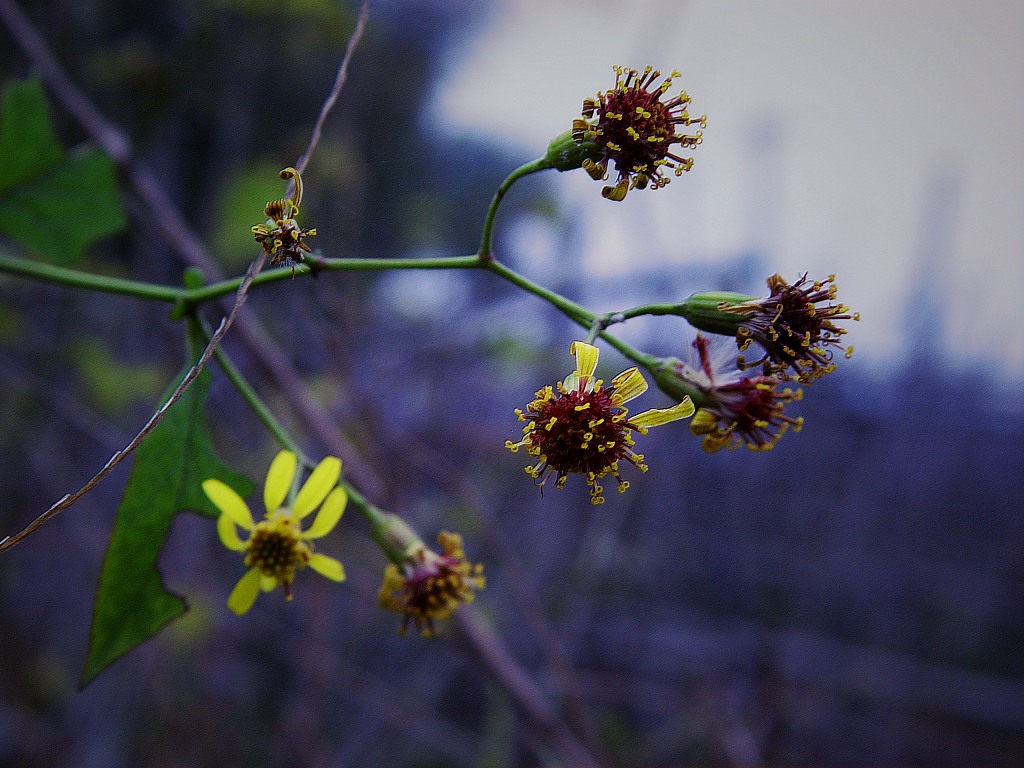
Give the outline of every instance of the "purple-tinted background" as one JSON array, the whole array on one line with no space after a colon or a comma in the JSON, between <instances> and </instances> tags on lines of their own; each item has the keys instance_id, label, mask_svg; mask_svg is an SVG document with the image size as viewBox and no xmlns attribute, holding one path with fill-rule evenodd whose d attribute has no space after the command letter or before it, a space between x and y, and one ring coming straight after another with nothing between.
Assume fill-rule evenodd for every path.
<instances>
[{"instance_id":1,"label":"purple-tinted background","mask_svg":"<svg viewBox=\"0 0 1024 768\"><path fill-rule=\"evenodd\" d=\"M1024 762L1024 578L1022 338L1012 305L1021 292L1021 108L1021 13L1013 3L870 4L780 2L770 21L758 5L627 3L425 2L378 2L342 99L308 173L304 214L326 256L458 255L475 251L484 212L496 184L571 122L582 98L610 85L612 63L674 67L710 123L693 171L661 191L636 193L616 208L583 173L531 177L515 187L498 218L497 253L529 276L601 311L718 288L760 293L768 273L837 272L841 298L866 316L849 334L858 351L792 409L808 422L769 453L705 454L683 424L654 429L641 445L652 470L595 509L577 478L541 497L503 443L520 431L511 411L569 369L568 343L581 332L545 304L488 275L464 273L331 274L256 291L249 302L369 469L361 484L376 503L400 513L425 534L459 529L490 579L476 605L546 692L558 689L545 641L570 661L606 765L1014 765ZM242 569L205 518L180 515L161 562L168 586L188 597L192 611L77 694L96 579L126 473L124 469L0 561L0 764L16 766L394 766L546 764L547 751L454 629L431 641L396 636L397 619L375 607L383 559L353 512L322 547L345 562L350 580L341 587L302 573L293 604L265 595L245 618L231 616L223 601ZM232 273L254 255L227 199L248 178L296 161L352 28L353 8L336 4L39 2L24 5L65 66L105 113L128 129L141 154ZM12 532L88 477L141 426L181 361L180 329L160 306L0 277L0 531ZM130 232L92 251L81 268L177 285L183 268L129 195ZM258 481L277 447L218 372L207 411L223 459ZM311 455L327 449L299 423L281 391L234 337L225 346ZM654 354L685 355L693 333L680 319L660 318L625 325L622 335ZM5 78L32 71L10 42L0 58ZM53 114L68 144L86 137L56 104ZM626 365L606 348L602 375ZM639 406L666 404L655 390ZM253 224L266 198L251 200Z\"/></svg>"}]
</instances>

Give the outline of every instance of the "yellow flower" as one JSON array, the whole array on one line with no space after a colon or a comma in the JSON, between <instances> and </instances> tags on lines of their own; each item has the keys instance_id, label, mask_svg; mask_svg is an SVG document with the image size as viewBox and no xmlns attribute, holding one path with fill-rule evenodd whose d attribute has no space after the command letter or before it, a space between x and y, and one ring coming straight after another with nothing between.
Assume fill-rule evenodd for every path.
<instances>
[{"instance_id":1,"label":"yellow flower","mask_svg":"<svg viewBox=\"0 0 1024 768\"><path fill-rule=\"evenodd\" d=\"M646 473L644 456L633 451L633 430L644 436L650 427L666 424L693 415L694 406L689 396L668 409L652 409L630 418L625 404L647 391L647 382L635 367L616 375L607 388L601 379L594 379L599 353L598 348L576 340L569 349L577 361L575 370L553 387L549 385L539 390L525 412L516 408L518 420L525 422L522 439L518 442L506 441L506 447L514 452L524 447L537 462L525 470L541 488L551 475L556 475L555 488L563 487L569 474L582 474L591 489L591 502L596 505L605 502L599 479L609 474L617 479L619 492L624 492L630 485L619 474L618 462L624 459Z\"/></svg>"},{"instance_id":2,"label":"yellow flower","mask_svg":"<svg viewBox=\"0 0 1024 768\"><path fill-rule=\"evenodd\" d=\"M221 511L216 525L222 543L229 549L244 553L248 570L230 594L226 605L239 616L250 609L260 590L270 591L279 585L283 587L286 599L292 599L291 585L297 570L307 565L327 578L339 582L345 579L344 567L338 560L313 551L312 541L327 534L336 526L346 506L348 495L343 487L336 487L341 471L341 460L330 455L322 460L299 491L290 507L283 505L295 478L298 457L292 452L282 450L273 461L267 474L264 491L265 518L256 524L245 501L231 488L219 480L209 479L202 483L203 491ZM319 507L320 511L309 528L303 531L299 523ZM250 533L246 542L239 537L238 526Z\"/></svg>"}]
</instances>

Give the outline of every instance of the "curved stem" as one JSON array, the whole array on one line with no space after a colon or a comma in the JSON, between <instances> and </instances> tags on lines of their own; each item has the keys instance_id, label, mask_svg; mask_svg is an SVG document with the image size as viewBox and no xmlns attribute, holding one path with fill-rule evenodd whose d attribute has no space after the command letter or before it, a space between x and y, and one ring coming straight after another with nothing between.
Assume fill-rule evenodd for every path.
<instances>
[{"instance_id":1,"label":"curved stem","mask_svg":"<svg viewBox=\"0 0 1024 768\"><path fill-rule=\"evenodd\" d=\"M483 261L492 259L492 251L491 247L493 223L497 210L504 196L512 185L522 177L535 172L552 168L547 158L540 158L521 166L510 173L497 189L491 202L485 218L481 242L478 252L478 258Z\"/></svg>"},{"instance_id":2,"label":"curved stem","mask_svg":"<svg viewBox=\"0 0 1024 768\"><path fill-rule=\"evenodd\" d=\"M307 465L311 463L298 444L271 412L223 349L217 348L214 353L215 358L223 371L259 419L282 447L296 454L300 462Z\"/></svg>"},{"instance_id":3,"label":"curved stem","mask_svg":"<svg viewBox=\"0 0 1024 768\"><path fill-rule=\"evenodd\" d=\"M480 263L480 266L528 292L533 294L553 305L570 319L589 331L600 326L602 317L580 305L562 296L531 281L524 276L497 261L491 261ZM644 353L605 331L601 331L597 334L628 359L649 370L658 363L658 358Z\"/></svg>"}]
</instances>

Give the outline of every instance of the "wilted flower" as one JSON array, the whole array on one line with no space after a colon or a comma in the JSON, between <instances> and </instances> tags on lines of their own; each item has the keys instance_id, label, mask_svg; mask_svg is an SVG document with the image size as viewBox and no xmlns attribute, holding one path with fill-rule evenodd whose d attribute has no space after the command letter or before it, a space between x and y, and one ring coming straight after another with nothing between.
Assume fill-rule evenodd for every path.
<instances>
[{"instance_id":1,"label":"wilted flower","mask_svg":"<svg viewBox=\"0 0 1024 768\"><path fill-rule=\"evenodd\" d=\"M390 564L386 567L383 581L378 594L380 606L404 617L400 629L401 634L405 635L411 622L424 637L436 634L436 621L445 620L460 604L472 602L476 592L485 587L482 564L472 564L465 560L462 537L458 534L442 531L437 538L443 552L439 554L421 544L411 548L400 565Z\"/></svg>"},{"instance_id":2,"label":"wilted flower","mask_svg":"<svg viewBox=\"0 0 1024 768\"><path fill-rule=\"evenodd\" d=\"M767 450L772 448L791 427L798 432L803 424L803 417L794 418L784 414L786 404L802 398L802 390L787 388L779 390L780 380L767 376L747 377L734 367L730 371L712 360L707 339L699 334L693 343L698 355L698 368L677 360L660 370L657 379L660 386L670 392L677 378L700 393L698 400L701 404L690 423L690 429L696 435L703 436L703 448L711 454L725 448L734 449L744 445L753 450Z\"/></svg>"},{"instance_id":3,"label":"wilted flower","mask_svg":"<svg viewBox=\"0 0 1024 768\"><path fill-rule=\"evenodd\" d=\"M283 450L276 456L267 474L264 491L265 519L255 523L247 505L235 491L219 480L209 479L202 483L203 491L221 511L217 524L218 535L228 549L244 553L247 570L228 598L228 607L237 614L244 614L250 609L260 590L269 591L281 585L288 600L292 599L291 587L296 571L306 565L333 581L343 581L345 576L342 564L333 558L313 551L312 541L329 533L339 521L347 502L347 493L343 487L335 487L341 472L341 460L327 456L313 471L298 493L291 507L282 506L294 480L297 463L296 454ZM309 529L303 530L299 523L320 506L320 510ZM251 533L245 542L239 538L237 526Z\"/></svg>"},{"instance_id":4,"label":"wilted flower","mask_svg":"<svg viewBox=\"0 0 1024 768\"><path fill-rule=\"evenodd\" d=\"M577 359L576 369L554 387L549 385L539 390L525 412L515 409L519 420L527 422L523 430L524 437L518 442L506 441L506 447L514 452L524 446L537 463L525 469L542 488L552 474L556 476L555 488L563 487L569 474L582 474L591 488L591 501L595 504L604 503L603 489L598 481L609 473L617 479L620 493L630 486L619 474L618 461L625 459L646 473L643 455L633 452L632 430L646 435L647 428L691 416L695 409L689 397L667 409L653 409L630 418L624 405L647 390L648 384L636 367L618 374L607 388L594 376L600 351L590 344L575 341L569 350Z\"/></svg>"},{"instance_id":5,"label":"wilted flower","mask_svg":"<svg viewBox=\"0 0 1024 768\"><path fill-rule=\"evenodd\" d=\"M734 335L740 350L745 353L754 341L763 348L764 355L754 361L741 354L737 363L743 370L762 365L765 375L791 379L807 384L834 370L833 349L842 350L848 359L853 353L853 346L843 346L841 338L848 331L835 324L840 321L860 319L859 313L851 313L849 307L835 302L837 290L834 274L822 281L809 281L805 272L792 286L776 273L766 280L771 294L765 299L728 292L697 293L675 307L675 312L686 318L694 327L713 333Z\"/></svg>"},{"instance_id":6,"label":"wilted flower","mask_svg":"<svg viewBox=\"0 0 1024 768\"><path fill-rule=\"evenodd\" d=\"M848 306L834 303L837 292L834 274L822 281L808 281L806 272L791 286L777 273L767 279L770 296L749 304L727 307L726 312L744 313L747 309L754 312L739 325L736 338L741 351L745 351L754 340L766 351L764 357L751 361L742 356L737 361L742 368L749 368L762 364L767 375L793 370L796 380L807 384L836 369L831 348L842 350L848 359L853 353L853 346L843 346L840 337L848 331L836 325L837 320L859 320L859 313L850 313Z\"/></svg>"},{"instance_id":7,"label":"wilted flower","mask_svg":"<svg viewBox=\"0 0 1024 768\"><path fill-rule=\"evenodd\" d=\"M304 252L311 252L311 248L303 240L308 237L317 235L316 229L301 229L295 219L299 212L302 196L302 183L300 175L296 169L289 167L280 172L281 179L294 179L294 191L292 197L268 202L264 212L268 219L264 224L255 225L251 229L256 240L270 256L269 263L272 266L288 262L300 263Z\"/></svg>"},{"instance_id":8,"label":"wilted flower","mask_svg":"<svg viewBox=\"0 0 1024 768\"><path fill-rule=\"evenodd\" d=\"M689 150L703 141L700 129L693 134L677 133L677 129L695 124L706 127L706 116L691 117L687 109L691 99L684 90L666 102L661 100L679 73L674 71L655 88L650 88L662 73L647 66L642 73L617 66L614 88L583 101L583 118L574 121L572 135L579 144L596 144L600 153L596 160L588 158L582 161L582 166L596 180L606 180L611 162L619 178L613 186L605 186L601 194L608 199L621 201L630 188L664 187L671 179L663 173L670 168L677 177L692 167L693 159L674 154L673 144Z\"/></svg>"}]
</instances>

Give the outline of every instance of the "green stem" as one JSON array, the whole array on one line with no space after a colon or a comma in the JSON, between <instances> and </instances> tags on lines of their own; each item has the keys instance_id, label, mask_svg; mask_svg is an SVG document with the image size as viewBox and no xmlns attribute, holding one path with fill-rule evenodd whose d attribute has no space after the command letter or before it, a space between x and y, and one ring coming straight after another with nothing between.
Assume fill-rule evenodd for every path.
<instances>
[{"instance_id":1,"label":"green stem","mask_svg":"<svg viewBox=\"0 0 1024 768\"><path fill-rule=\"evenodd\" d=\"M306 263L292 267L286 266L261 272L252 282L252 288L321 272L346 271L376 271L406 269L465 269L479 266L477 256L457 256L459 257L375 259L347 258L310 260L313 265ZM186 291L179 298L179 311L184 313L201 304L234 293L243 278L237 277Z\"/></svg>"},{"instance_id":2,"label":"green stem","mask_svg":"<svg viewBox=\"0 0 1024 768\"><path fill-rule=\"evenodd\" d=\"M229 379L255 413L257 417L267 428L282 447L296 454L300 461L305 464L311 464L309 460L281 423L276 418L224 351L218 347L214 352L215 359Z\"/></svg>"},{"instance_id":3,"label":"green stem","mask_svg":"<svg viewBox=\"0 0 1024 768\"><path fill-rule=\"evenodd\" d=\"M522 289L535 295L553 305L570 319L589 331L600 323L601 317L572 301L531 281L522 275L497 261L489 261L478 265ZM641 352L630 345L605 331L601 331L598 335L628 359L649 370L658 364L658 358Z\"/></svg>"},{"instance_id":4,"label":"green stem","mask_svg":"<svg viewBox=\"0 0 1024 768\"><path fill-rule=\"evenodd\" d=\"M491 246L493 223L498 207L509 188L519 179L529 174L543 170L549 169L553 166L546 157L534 160L512 171L496 190L485 218L481 242L477 257L482 261L492 259L492 250Z\"/></svg>"},{"instance_id":5,"label":"green stem","mask_svg":"<svg viewBox=\"0 0 1024 768\"><path fill-rule=\"evenodd\" d=\"M346 481L342 479L341 484L348 492L349 502L358 510L371 526L372 531L376 532L387 526L388 520L391 515L370 502L356 489Z\"/></svg>"},{"instance_id":6,"label":"green stem","mask_svg":"<svg viewBox=\"0 0 1024 768\"><path fill-rule=\"evenodd\" d=\"M307 466L314 466L312 462L273 414L268 407L223 350L219 348L213 353L221 368L260 421L264 424L282 448L295 453L301 463ZM349 502L359 511L376 531L387 523L388 514L371 503L356 489L343 479L340 483L348 493ZM204 327L204 334L209 332Z\"/></svg>"},{"instance_id":7,"label":"green stem","mask_svg":"<svg viewBox=\"0 0 1024 768\"><path fill-rule=\"evenodd\" d=\"M597 319L597 315L591 312L584 307L530 280L517 272L495 260L478 263L478 266L499 276L516 286L546 301L554 306L573 321L587 328Z\"/></svg>"},{"instance_id":8,"label":"green stem","mask_svg":"<svg viewBox=\"0 0 1024 768\"><path fill-rule=\"evenodd\" d=\"M653 372L660 363L659 358L642 352L633 347L627 343L606 332L601 332L600 337L619 352L625 357L633 362L649 371Z\"/></svg>"},{"instance_id":9,"label":"green stem","mask_svg":"<svg viewBox=\"0 0 1024 768\"><path fill-rule=\"evenodd\" d=\"M609 320L609 324L621 322L633 318L646 315L667 315L669 314L678 315L680 305L676 303L669 304L663 303L636 306L620 312L612 313L606 316Z\"/></svg>"},{"instance_id":10,"label":"green stem","mask_svg":"<svg viewBox=\"0 0 1024 768\"><path fill-rule=\"evenodd\" d=\"M87 273L50 264L9 256L1 256L0 261L0 272L70 287L128 296L171 303L181 300L187 293L186 289L158 285L131 280Z\"/></svg>"}]
</instances>

